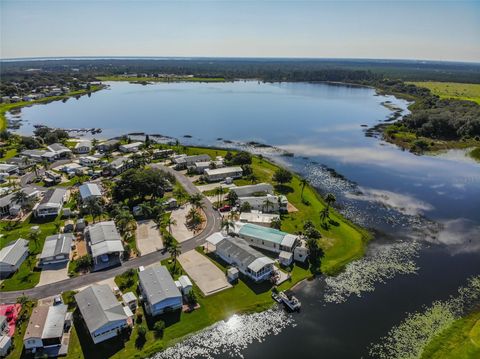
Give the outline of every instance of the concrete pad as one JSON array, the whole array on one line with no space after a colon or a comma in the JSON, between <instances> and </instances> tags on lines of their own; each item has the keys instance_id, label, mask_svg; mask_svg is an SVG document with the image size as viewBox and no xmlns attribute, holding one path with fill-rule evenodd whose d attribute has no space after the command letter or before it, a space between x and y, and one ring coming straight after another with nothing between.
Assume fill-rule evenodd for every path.
<instances>
[{"instance_id":1,"label":"concrete pad","mask_svg":"<svg viewBox=\"0 0 480 359\"><path fill-rule=\"evenodd\" d=\"M147 220L143 221L137 221L136 237L136 241L137 247L141 255L143 255L154 252L158 251L164 248L162 237L157 227L157 226L153 220Z\"/></svg>"},{"instance_id":2,"label":"concrete pad","mask_svg":"<svg viewBox=\"0 0 480 359\"><path fill-rule=\"evenodd\" d=\"M171 219L175 220L176 224L171 226L172 234L175 239L180 243L181 243L191 238L197 234L187 228L186 221L186 217L191 208L192 208L190 204L187 204L171 212Z\"/></svg>"},{"instance_id":3,"label":"concrete pad","mask_svg":"<svg viewBox=\"0 0 480 359\"><path fill-rule=\"evenodd\" d=\"M220 187L230 189L228 188L237 187L233 184L215 183L208 183L210 184L196 186L197 188L200 192L209 191L217 188Z\"/></svg>"},{"instance_id":4,"label":"concrete pad","mask_svg":"<svg viewBox=\"0 0 480 359\"><path fill-rule=\"evenodd\" d=\"M36 285L39 286L58 282L68 278L68 264L66 261L65 263L53 264L43 266L40 274L40 278L39 283Z\"/></svg>"},{"instance_id":5,"label":"concrete pad","mask_svg":"<svg viewBox=\"0 0 480 359\"><path fill-rule=\"evenodd\" d=\"M197 285L205 296L207 296L232 287L230 283L228 282L225 274L205 256L199 253L195 249L182 254L178 258L179 262L188 275Z\"/></svg>"}]
</instances>

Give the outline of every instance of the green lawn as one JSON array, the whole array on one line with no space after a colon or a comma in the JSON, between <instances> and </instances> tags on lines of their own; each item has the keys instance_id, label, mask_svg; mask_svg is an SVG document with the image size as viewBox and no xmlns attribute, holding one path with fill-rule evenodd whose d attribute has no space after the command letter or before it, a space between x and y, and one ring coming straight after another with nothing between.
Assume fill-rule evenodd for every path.
<instances>
[{"instance_id":1,"label":"green lawn","mask_svg":"<svg viewBox=\"0 0 480 359\"><path fill-rule=\"evenodd\" d=\"M420 359L473 359L480 358L480 310L478 310L463 318L457 320L449 327L432 340L425 348Z\"/></svg>"},{"instance_id":2,"label":"green lawn","mask_svg":"<svg viewBox=\"0 0 480 359\"><path fill-rule=\"evenodd\" d=\"M441 98L451 98L463 100L467 100L475 102L480 105L480 84L455 83L449 82L410 82L419 87L428 88L433 94L437 95Z\"/></svg>"},{"instance_id":3,"label":"green lawn","mask_svg":"<svg viewBox=\"0 0 480 359\"><path fill-rule=\"evenodd\" d=\"M476 148L469 153L469 155L473 158L478 161L480 161L480 147L478 147Z\"/></svg>"},{"instance_id":4,"label":"green lawn","mask_svg":"<svg viewBox=\"0 0 480 359\"><path fill-rule=\"evenodd\" d=\"M56 233L55 221L47 222L37 222L30 218L19 224L13 228L9 228L8 222L4 221L0 221L0 232L5 235L0 239L0 248L2 248L11 242L19 238L28 239L28 235L30 231L31 226L38 225L41 231L38 242L30 241L29 246L30 253L26 260L23 262L18 271L2 283L0 291L11 291L32 288L38 284L40 277L40 271L35 269L37 261L36 256L41 253L46 236L48 236ZM62 224L64 222L58 222Z\"/></svg>"}]
</instances>

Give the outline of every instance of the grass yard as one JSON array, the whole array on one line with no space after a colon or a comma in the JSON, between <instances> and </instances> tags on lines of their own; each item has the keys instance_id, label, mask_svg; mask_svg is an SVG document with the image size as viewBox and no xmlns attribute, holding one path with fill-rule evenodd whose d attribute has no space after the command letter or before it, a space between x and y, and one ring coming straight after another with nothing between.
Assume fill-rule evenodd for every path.
<instances>
[{"instance_id":1,"label":"grass yard","mask_svg":"<svg viewBox=\"0 0 480 359\"><path fill-rule=\"evenodd\" d=\"M41 232L37 243L30 241L29 246L30 253L27 258L22 264L17 272L13 274L10 278L5 279L1 286L0 291L7 291L20 290L32 288L38 284L40 277L40 270L35 269L37 261L36 257L42 250L45 239L48 236L57 233L57 227L56 223L63 225L62 221L38 222L29 217L28 219L12 228L9 227L9 222L4 221L0 222L0 232L5 235L1 239L0 244L0 248L2 248L11 242L19 238L23 238L28 240L31 226L38 225Z\"/></svg>"},{"instance_id":2,"label":"grass yard","mask_svg":"<svg viewBox=\"0 0 480 359\"><path fill-rule=\"evenodd\" d=\"M480 147L478 147L476 148L469 153L470 156L476 160L480 162Z\"/></svg>"},{"instance_id":3,"label":"grass yard","mask_svg":"<svg viewBox=\"0 0 480 359\"><path fill-rule=\"evenodd\" d=\"M452 325L432 340L425 348L420 359L473 359L480 358L480 309L465 317L457 320Z\"/></svg>"},{"instance_id":4,"label":"grass yard","mask_svg":"<svg viewBox=\"0 0 480 359\"><path fill-rule=\"evenodd\" d=\"M463 100L467 100L475 102L480 105L480 84L452 83L454 82L410 82L419 87L428 88L433 94L437 95L441 98L451 98Z\"/></svg>"}]
</instances>

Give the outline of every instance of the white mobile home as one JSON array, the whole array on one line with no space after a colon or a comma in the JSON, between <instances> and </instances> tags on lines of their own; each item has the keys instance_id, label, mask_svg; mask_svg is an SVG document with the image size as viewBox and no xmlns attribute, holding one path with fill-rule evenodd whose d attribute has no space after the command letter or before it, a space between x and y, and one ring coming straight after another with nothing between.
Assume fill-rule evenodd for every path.
<instances>
[{"instance_id":1,"label":"white mobile home","mask_svg":"<svg viewBox=\"0 0 480 359\"><path fill-rule=\"evenodd\" d=\"M104 222L99 222L89 226L85 230L85 237L87 241L87 247L89 252L92 256L94 264L94 270L98 270L121 264L121 260L124 250L121 237L113 221L106 221Z\"/></svg>"},{"instance_id":2,"label":"white mobile home","mask_svg":"<svg viewBox=\"0 0 480 359\"><path fill-rule=\"evenodd\" d=\"M57 263L66 262L70 259L70 255L73 239L73 235L70 233L59 233L46 238L42 252L39 258L40 265L45 265Z\"/></svg>"},{"instance_id":3,"label":"white mobile home","mask_svg":"<svg viewBox=\"0 0 480 359\"><path fill-rule=\"evenodd\" d=\"M24 239L20 238L6 246L0 250L0 277L4 277L8 276L16 271L27 257L28 255L28 242Z\"/></svg>"},{"instance_id":4,"label":"white mobile home","mask_svg":"<svg viewBox=\"0 0 480 359\"><path fill-rule=\"evenodd\" d=\"M205 170L205 174L207 181L211 182L224 180L227 178L231 178L233 179L242 177L243 173L242 167L234 166L232 167L227 167L212 169L207 169Z\"/></svg>"}]
</instances>

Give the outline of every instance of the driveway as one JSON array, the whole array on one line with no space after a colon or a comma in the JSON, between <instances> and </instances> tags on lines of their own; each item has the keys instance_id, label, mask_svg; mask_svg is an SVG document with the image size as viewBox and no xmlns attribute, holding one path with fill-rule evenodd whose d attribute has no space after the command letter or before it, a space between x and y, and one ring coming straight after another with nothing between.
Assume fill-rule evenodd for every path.
<instances>
[{"instance_id":1,"label":"driveway","mask_svg":"<svg viewBox=\"0 0 480 359\"><path fill-rule=\"evenodd\" d=\"M37 285L38 286L55 283L69 278L68 275L68 264L66 261L65 263L53 264L43 266L40 275L40 279Z\"/></svg>"},{"instance_id":2,"label":"driveway","mask_svg":"<svg viewBox=\"0 0 480 359\"><path fill-rule=\"evenodd\" d=\"M137 222L136 237L136 243L141 256L150 253L155 252L164 248L162 238L156 225L153 220L146 220Z\"/></svg>"},{"instance_id":3,"label":"driveway","mask_svg":"<svg viewBox=\"0 0 480 359\"><path fill-rule=\"evenodd\" d=\"M204 185L201 185L197 186L197 189L201 192L208 191L221 187L225 189L229 189L237 186L233 185L235 184L230 184L220 183L216 182L218 183L212 183Z\"/></svg>"},{"instance_id":4,"label":"driveway","mask_svg":"<svg viewBox=\"0 0 480 359\"><path fill-rule=\"evenodd\" d=\"M232 287L228 282L224 273L205 256L199 253L195 249L182 254L177 259L190 278L192 278L205 296L213 294Z\"/></svg>"},{"instance_id":5,"label":"driveway","mask_svg":"<svg viewBox=\"0 0 480 359\"><path fill-rule=\"evenodd\" d=\"M175 220L176 224L171 226L172 234L175 239L180 243L187 241L193 237L197 234L187 228L186 221L186 217L192 206L187 204L171 212L171 219Z\"/></svg>"}]
</instances>

